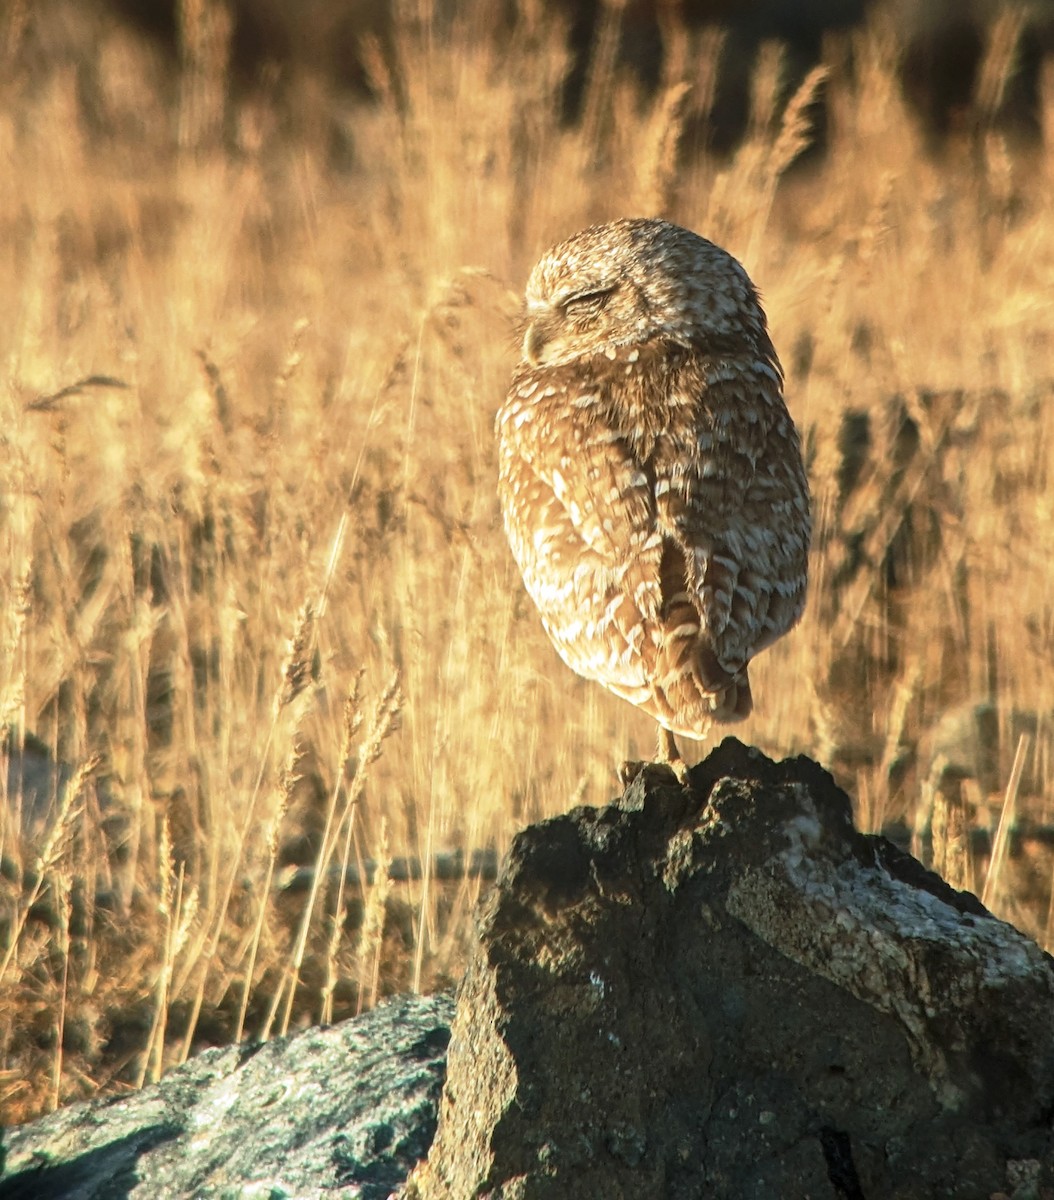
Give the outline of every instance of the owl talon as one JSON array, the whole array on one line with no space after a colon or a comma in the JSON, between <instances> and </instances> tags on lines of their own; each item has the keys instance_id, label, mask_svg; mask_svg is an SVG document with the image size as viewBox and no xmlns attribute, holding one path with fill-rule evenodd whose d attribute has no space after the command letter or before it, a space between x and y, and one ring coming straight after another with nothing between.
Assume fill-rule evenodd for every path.
<instances>
[{"instance_id":1,"label":"owl talon","mask_svg":"<svg viewBox=\"0 0 1054 1200\"><path fill-rule=\"evenodd\" d=\"M676 777L678 782L683 786L688 786L688 765L683 760L678 758L676 761L672 761L662 764L670 768Z\"/></svg>"},{"instance_id":2,"label":"owl talon","mask_svg":"<svg viewBox=\"0 0 1054 1200\"><path fill-rule=\"evenodd\" d=\"M620 784L624 789L629 787L640 774L645 767L649 765L647 762L640 760L626 760L621 763L617 770L617 774Z\"/></svg>"},{"instance_id":3,"label":"owl talon","mask_svg":"<svg viewBox=\"0 0 1054 1200\"><path fill-rule=\"evenodd\" d=\"M687 783L688 766L681 757L673 732L659 724L657 736L656 755L652 762L632 760L624 761L618 769L618 776L623 787L628 787L645 768L665 767L671 771L682 786Z\"/></svg>"},{"instance_id":4,"label":"owl talon","mask_svg":"<svg viewBox=\"0 0 1054 1200\"><path fill-rule=\"evenodd\" d=\"M625 791L644 771L654 772L669 771L682 786L687 785L687 765L682 761L676 762L654 762L635 760L628 760L621 763L617 773L620 784Z\"/></svg>"}]
</instances>

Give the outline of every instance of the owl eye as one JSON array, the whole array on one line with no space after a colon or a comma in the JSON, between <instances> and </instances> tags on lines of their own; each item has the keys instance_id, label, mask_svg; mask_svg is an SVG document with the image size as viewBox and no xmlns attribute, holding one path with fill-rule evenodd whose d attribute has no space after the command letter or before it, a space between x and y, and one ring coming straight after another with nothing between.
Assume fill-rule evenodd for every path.
<instances>
[{"instance_id":1,"label":"owl eye","mask_svg":"<svg viewBox=\"0 0 1054 1200\"><path fill-rule=\"evenodd\" d=\"M561 306L567 311L574 313L593 314L597 313L605 306L615 288L606 288L575 294L564 300Z\"/></svg>"}]
</instances>

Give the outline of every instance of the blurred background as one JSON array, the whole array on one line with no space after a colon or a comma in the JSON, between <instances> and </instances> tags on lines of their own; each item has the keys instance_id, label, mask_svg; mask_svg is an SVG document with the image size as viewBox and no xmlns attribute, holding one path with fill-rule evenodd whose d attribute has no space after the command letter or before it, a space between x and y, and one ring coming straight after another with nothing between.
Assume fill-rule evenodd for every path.
<instances>
[{"instance_id":1,"label":"blurred background","mask_svg":"<svg viewBox=\"0 0 1054 1200\"><path fill-rule=\"evenodd\" d=\"M755 663L755 716L733 732L772 755L811 754L849 791L862 829L882 830L1050 948L1054 943L1051 729L1054 652L1054 367L1054 4L971 3L397 2L230 0L5 0L0 6L0 589L0 1122L22 1121L73 1098L138 1086L201 1047L353 1015L392 991L441 988L458 979L476 898L517 828L580 803L608 803L620 761L652 753L652 722L564 667L547 641L509 555L497 511L493 420L518 354L513 329L526 273L547 246L592 221L657 214L697 230L739 256L762 292L808 458L816 521L809 606L801 626Z\"/></svg>"}]
</instances>

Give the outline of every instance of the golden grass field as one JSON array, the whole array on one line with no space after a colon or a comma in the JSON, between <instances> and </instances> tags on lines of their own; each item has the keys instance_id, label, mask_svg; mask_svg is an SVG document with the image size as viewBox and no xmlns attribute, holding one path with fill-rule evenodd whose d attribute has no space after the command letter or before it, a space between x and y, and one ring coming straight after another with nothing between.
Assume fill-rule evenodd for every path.
<instances>
[{"instance_id":1,"label":"golden grass field","mask_svg":"<svg viewBox=\"0 0 1054 1200\"><path fill-rule=\"evenodd\" d=\"M599 30L580 115L562 119L559 95L571 62L565 30L526 0L511 32L472 13L447 25L402 14L391 53L365 46L375 99L352 102L310 75L285 80L273 97L229 88L226 24L213 0L183 4L181 73L126 28L82 15L49 63L22 55L31 5L0 9L0 341L2 424L0 702L11 755L33 734L73 775L45 818L31 821L15 788L0 809L0 1121L23 1121L60 1103L149 1081L199 1047L350 1015L388 991L441 986L458 978L479 881L390 883L382 869L363 890L330 886L338 864L505 846L524 823L613 796L617 763L652 753L652 722L564 668L546 639L509 556L496 504L493 418L517 356L513 325L527 271L543 248L585 224L626 214L660 214L699 231L739 256L762 291L809 460L816 521L810 602L801 626L755 663L756 715L733 732L773 755L808 753L828 765L853 796L863 828L899 820L919 837L935 789L922 761L929 731L957 706L992 700L1003 728L994 786L967 781L931 837L941 866L1050 946L1050 858L1013 840L1017 860L971 857L965 826L997 822L1005 800L1041 829L1052 775L1044 736L1054 663L1054 63L1041 73L1041 137L1009 137L999 120L1020 26L1012 11L994 23L973 103L942 146L928 147L896 80L900 42L880 12L866 28L828 41L822 67L787 84L778 47L764 46L754 67L749 133L731 158L709 153L706 120L723 44L719 35L665 25L663 81L648 95L616 63L615 15ZM803 159L820 96L827 105L826 145ZM1016 713L1035 717L1012 780ZM297 866L307 887L283 888Z\"/></svg>"}]
</instances>

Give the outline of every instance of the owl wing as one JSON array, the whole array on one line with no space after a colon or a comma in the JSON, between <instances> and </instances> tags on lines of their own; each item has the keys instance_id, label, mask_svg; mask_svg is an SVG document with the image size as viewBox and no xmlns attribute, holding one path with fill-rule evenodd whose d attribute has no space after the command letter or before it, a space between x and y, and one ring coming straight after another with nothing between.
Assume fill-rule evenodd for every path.
<instances>
[{"instance_id":1,"label":"owl wing","mask_svg":"<svg viewBox=\"0 0 1054 1200\"><path fill-rule=\"evenodd\" d=\"M499 416L500 492L509 541L528 590L558 651L571 668L639 704L647 694L660 602L658 579L663 540L656 528L654 476L634 458L627 443L599 414L575 405L575 420L547 419L544 408L508 404Z\"/></svg>"},{"instance_id":2,"label":"owl wing","mask_svg":"<svg viewBox=\"0 0 1054 1200\"><path fill-rule=\"evenodd\" d=\"M703 684L716 692L741 675L751 658L776 639L798 618L803 597L808 517L805 484L794 430L778 388L763 368L709 381L691 435L695 442L691 453L670 456L672 461L686 464L674 476L657 479L658 525L670 540L664 557L663 606L667 629L686 619L677 609L687 603L698 613L700 626L693 656ZM796 496L798 519L782 532L780 514ZM794 451L782 462L782 449ZM802 513L807 532L801 535Z\"/></svg>"}]
</instances>

